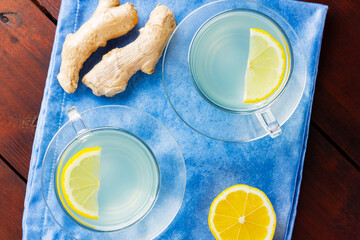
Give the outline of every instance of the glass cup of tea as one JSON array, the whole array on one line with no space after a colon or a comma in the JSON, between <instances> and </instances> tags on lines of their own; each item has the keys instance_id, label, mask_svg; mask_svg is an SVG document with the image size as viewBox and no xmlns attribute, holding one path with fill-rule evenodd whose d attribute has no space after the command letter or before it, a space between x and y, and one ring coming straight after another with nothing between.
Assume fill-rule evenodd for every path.
<instances>
[{"instance_id":1,"label":"glass cup of tea","mask_svg":"<svg viewBox=\"0 0 360 240\"><path fill-rule=\"evenodd\" d=\"M140 220L151 210L157 198L160 187L160 173L157 161L151 149L141 138L125 129L113 127L101 127L93 129L87 129L80 115L75 107L71 107L66 112L73 127L76 132L76 136L63 150L59 157L60 160L55 171L55 190L59 202L69 216L82 225L99 230L106 231L126 228Z\"/></svg>"},{"instance_id":2,"label":"glass cup of tea","mask_svg":"<svg viewBox=\"0 0 360 240\"><path fill-rule=\"evenodd\" d=\"M74 106L66 111L69 120L55 135L51 141L45 154L42 169L42 188L45 201L55 221L72 237L87 237L91 239L96 239L102 236L127 239L134 238L138 239L154 237L166 228L175 216L182 202L186 182L184 161L180 150L175 140L170 133L158 120L143 112L129 107L112 105L94 108L80 114Z\"/></svg>"},{"instance_id":3,"label":"glass cup of tea","mask_svg":"<svg viewBox=\"0 0 360 240\"><path fill-rule=\"evenodd\" d=\"M207 20L199 29L193 38L189 50L188 62L189 66L189 71L195 87L203 98L215 107L228 112L240 114L246 114L254 112L271 137L278 137L281 133L281 128L270 108L265 108L279 96L286 85L292 70L292 48L286 35L278 24L262 13L248 9L235 9L222 12ZM278 81L280 82L274 92L262 100L254 103L244 101L245 91L245 78L250 62L249 58L250 32L251 28L266 32L265 37L271 36L271 41L276 41L284 51L284 73ZM265 68L259 68L258 72L266 77L267 65L274 65L266 60L257 60L258 56L269 55L270 51L262 46L258 46L264 48L263 52L254 54L258 64L264 64ZM266 42L260 40L260 44L266 44ZM260 82L259 88L263 87ZM270 69L271 72L276 70Z\"/></svg>"},{"instance_id":4,"label":"glass cup of tea","mask_svg":"<svg viewBox=\"0 0 360 240\"><path fill-rule=\"evenodd\" d=\"M301 44L295 32L287 21L271 9L257 2L242 0L236 1L224 0L210 3L203 6L190 13L178 26L170 39L165 51L163 62L163 80L168 99L178 116L189 126L196 131L206 136L220 141L237 142L245 142L257 139L268 135L274 139L282 133L281 127L290 117L298 105L302 97L306 81L306 63Z\"/></svg>"}]
</instances>

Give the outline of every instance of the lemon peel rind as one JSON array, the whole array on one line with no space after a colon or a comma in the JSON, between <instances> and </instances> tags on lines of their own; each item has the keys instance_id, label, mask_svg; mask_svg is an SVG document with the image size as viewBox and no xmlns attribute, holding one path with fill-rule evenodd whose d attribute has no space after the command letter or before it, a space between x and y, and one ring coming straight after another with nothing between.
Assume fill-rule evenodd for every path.
<instances>
[{"instance_id":1,"label":"lemon peel rind","mask_svg":"<svg viewBox=\"0 0 360 240\"><path fill-rule=\"evenodd\" d=\"M216 240L221 240L220 234L219 233L216 229L212 220L216 214L215 213L216 206L217 206L220 201L225 200L227 196L231 193L236 191L241 190L247 193L252 193L260 197L263 201L264 205L271 214L269 214L270 219L270 223L268 227L269 228L271 227L267 233L267 235L264 240L272 240L275 232L276 224L276 215L274 211L273 207L270 201L264 192L259 189L242 184L238 184L240 185L235 185L226 189L217 196L213 201L210 207L210 210L208 220L209 228Z\"/></svg>"}]
</instances>

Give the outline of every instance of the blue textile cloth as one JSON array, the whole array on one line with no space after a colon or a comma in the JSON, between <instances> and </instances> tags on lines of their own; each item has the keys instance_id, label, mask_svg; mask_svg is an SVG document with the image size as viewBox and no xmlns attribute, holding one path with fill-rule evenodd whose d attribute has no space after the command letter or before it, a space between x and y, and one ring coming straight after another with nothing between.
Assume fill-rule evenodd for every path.
<instances>
[{"instance_id":1,"label":"blue textile cloth","mask_svg":"<svg viewBox=\"0 0 360 240\"><path fill-rule=\"evenodd\" d=\"M187 171L187 185L183 203L177 216L165 231L157 239L213 239L207 220L209 208L214 198L225 189L236 184L246 184L263 190L272 202L277 216L275 239L290 239L292 234L300 186L316 77L323 31L327 7L323 5L284 0L258 0L260 2L276 11L288 21L298 35L303 45L307 61L308 76L304 95L295 112L282 128L284 133L275 140L268 137L247 143L226 143L212 140L195 132L179 119L167 100L161 77L161 63L159 62L153 75L147 75L141 72L136 73L130 81L126 91L112 98L94 96L89 88L80 83L75 94L66 94L60 86L56 78L60 68L62 45L67 34L74 32L91 16L97 5L98 0L63 0L61 7L43 99L35 136L31 161L30 165L23 218L23 239L65 239L69 238L54 221L45 205L41 190L41 167L43 156L50 141L56 132L67 120L65 110L74 105L78 107L80 112L97 106L117 104L130 106L145 111L160 120L172 133L178 142L183 152ZM100 59L102 55L115 47L123 46L137 38L139 28L144 26L152 9L159 3L166 5L174 12L178 23L193 10L210 1L204 0L189 1L153 0L149 1L133 0L132 2L138 10L139 22L136 28L123 37L109 41L106 47L100 49L87 61L82 70L80 78Z\"/></svg>"}]
</instances>

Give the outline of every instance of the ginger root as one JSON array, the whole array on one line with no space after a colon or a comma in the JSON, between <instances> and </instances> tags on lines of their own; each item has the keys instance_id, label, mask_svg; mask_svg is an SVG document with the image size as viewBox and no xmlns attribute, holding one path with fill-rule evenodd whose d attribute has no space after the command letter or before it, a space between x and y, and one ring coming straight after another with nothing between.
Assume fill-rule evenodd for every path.
<instances>
[{"instance_id":1,"label":"ginger root","mask_svg":"<svg viewBox=\"0 0 360 240\"><path fill-rule=\"evenodd\" d=\"M99 4L91 18L79 28L77 32L73 34L68 34L65 40L61 56L62 56L62 61L60 69L60 72L57 77L60 84L67 93L72 93L77 89L79 77L79 73L85 61L89 58L91 54L99 48L105 46L108 40L124 35L132 29L138 22L138 17L136 9L130 2L119 6L119 0L99 0Z\"/></svg>"},{"instance_id":2,"label":"ginger root","mask_svg":"<svg viewBox=\"0 0 360 240\"><path fill-rule=\"evenodd\" d=\"M124 91L131 76L139 70L148 74L152 74L166 44L175 28L176 24L174 15L170 9L162 5L158 5L151 13L148 21L145 26L139 30L140 34L136 40L123 48L114 49L105 55L104 55L102 59L91 71L86 74L82 80L85 85L92 89L93 93L99 96L104 95L108 97L112 97L121 92Z\"/></svg>"}]
</instances>

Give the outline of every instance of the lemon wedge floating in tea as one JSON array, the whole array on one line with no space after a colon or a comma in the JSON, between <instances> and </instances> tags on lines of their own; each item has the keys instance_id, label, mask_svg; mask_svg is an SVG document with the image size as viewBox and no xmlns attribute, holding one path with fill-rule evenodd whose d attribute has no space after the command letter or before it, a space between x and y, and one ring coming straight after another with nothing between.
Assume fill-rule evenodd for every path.
<instances>
[{"instance_id":1,"label":"lemon wedge floating in tea","mask_svg":"<svg viewBox=\"0 0 360 240\"><path fill-rule=\"evenodd\" d=\"M286 61L284 49L280 43L273 37L270 34L263 30L251 28L250 31L250 43L247 67L245 77L245 90L244 103L256 103L264 100L273 94L278 89L282 82L285 72Z\"/></svg>"},{"instance_id":2,"label":"lemon wedge floating in tea","mask_svg":"<svg viewBox=\"0 0 360 240\"><path fill-rule=\"evenodd\" d=\"M271 203L265 194L261 190L245 185L235 185L223 191L220 195L216 197L211 206L208 220L210 229L217 240L243 240L247 239L252 240L272 240L275 231L276 221L276 216Z\"/></svg>"},{"instance_id":3,"label":"lemon wedge floating in tea","mask_svg":"<svg viewBox=\"0 0 360 240\"><path fill-rule=\"evenodd\" d=\"M61 174L61 188L66 202L71 209L83 217L94 219L98 219L98 193L100 185L100 157L101 147L95 147L93 148L87 148L80 151L71 157L64 167Z\"/></svg>"}]
</instances>

